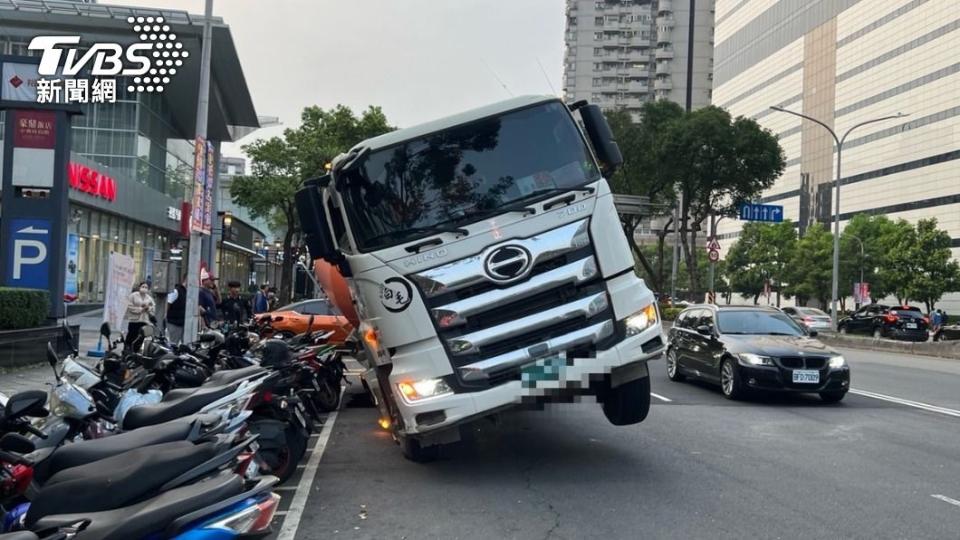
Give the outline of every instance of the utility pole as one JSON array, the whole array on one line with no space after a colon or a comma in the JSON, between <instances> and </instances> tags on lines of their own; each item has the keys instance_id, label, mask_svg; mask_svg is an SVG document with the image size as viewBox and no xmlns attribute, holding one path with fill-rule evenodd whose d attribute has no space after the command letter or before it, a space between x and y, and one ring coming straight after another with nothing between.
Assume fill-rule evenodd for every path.
<instances>
[{"instance_id":1,"label":"utility pole","mask_svg":"<svg viewBox=\"0 0 960 540\"><path fill-rule=\"evenodd\" d=\"M673 238L674 242L672 254L671 283L671 302L677 302L677 281L679 258L679 220L682 195L681 193L678 198L677 207L673 209Z\"/></svg>"},{"instance_id":2,"label":"utility pole","mask_svg":"<svg viewBox=\"0 0 960 540\"><path fill-rule=\"evenodd\" d=\"M201 232L194 230L192 216L191 222L186 284L187 292L183 341L188 344L196 340L198 327L197 310L199 303L199 271L201 259L201 248L203 236ZM196 123L196 138L203 141L202 149L195 147L195 151L206 151L206 143L208 120L212 31L211 21L213 8L213 0L205 0L205 6L201 61ZM206 168L206 159L202 159L202 167ZM195 157L195 165L201 162ZM195 181L194 187L196 191L197 186ZM195 176L199 172L194 170Z\"/></svg>"}]
</instances>

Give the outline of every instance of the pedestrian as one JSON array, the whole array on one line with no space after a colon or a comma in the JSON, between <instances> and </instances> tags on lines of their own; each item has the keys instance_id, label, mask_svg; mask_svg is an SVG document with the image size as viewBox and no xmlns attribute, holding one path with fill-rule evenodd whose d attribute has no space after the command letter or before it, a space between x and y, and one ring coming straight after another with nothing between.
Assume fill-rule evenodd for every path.
<instances>
[{"instance_id":1,"label":"pedestrian","mask_svg":"<svg viewBox=\"0 0 960 540\"><path fill-rule=\"evenodd\" d=\"M249 302L240 296L240 282L234 281L228 282L228 296L220 305L220 310L223 316L224 321L230 323L240 323L248 321L252 316Z\"/></svg>"},{"instance_id":2,"label":"pedestrian","mask_svg":"<svg viewBox=\"0 0 960 540\"><path fill-rule=\"evenodd\" d=\"M269 287L267 296L268 302L268 311L274 311L277 307L279 303L279 300L277 296L277 291L275 287Z\"/></svg>"},{"instance_id":3,"label":"pedestrian","mask_svg":"<svg viewBox=\"0 0 960 540\"><path fill-rule=\"evenodd\" d=\"M129 295L126 313L126 320L128 321L127 334L125 338L125 347L132 347L134 343L140 336L141 329L150 322L150 318L155 312L155 303L151 295L148 283L143 280L138 286L136 290Z\"/></svg>"},{"instance_id":4,"label":"pedestrian","mask_svg":"<svg viewBox=\"0 0 960 540\"><path fill-rule=\"evenodd\" d=\"M204 325L208 328L212 328L218 317L217 307L218 301L217 302L218 295L214 293L216 286L215 282L216 278L205 271L201 273L201 287L199 293L199 305L203 319Z\"/></svg>"},{"instance_id":5,"label":"pedestrian","mask_svg":"<svg viewBox=\"0 0 960 540\"><path fill-rule=\"evenodd\" d=\"M187 276L184 277L167 296L167 306L165 319L167 338L170 344L177 345L182 342L185 322L186 300L187 294L186 290Z\"/></svg>"},{"instance_id":6,"label":"pedestrian","mask_svg":"<svg viewBox=\"0 0 960 540\"><path fill-rule=\"evenodd\" d=\"M268 284L262 284L259 288L254 297L253 313L256 314L264 313L269 310L268 295Z\"/></svg>"}]
</instances>

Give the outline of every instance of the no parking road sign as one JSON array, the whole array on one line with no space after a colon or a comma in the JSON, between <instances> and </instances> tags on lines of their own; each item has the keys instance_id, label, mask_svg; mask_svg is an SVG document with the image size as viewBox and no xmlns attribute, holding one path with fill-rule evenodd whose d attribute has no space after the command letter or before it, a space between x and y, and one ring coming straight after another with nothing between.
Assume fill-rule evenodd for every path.
<instances>
[{"instance_id":1,"label":"no parking road sign","mask_svg":"<svg viewBox=\"0 0 960 540\"><path fill-rule=\"evenodd\" d=\"M7 285L14 287L44 289L48 288L50 264L51 224L49 220L37 219L12 219L8 231L13 244L6 265Z\"/></svg>"}]
</instances>

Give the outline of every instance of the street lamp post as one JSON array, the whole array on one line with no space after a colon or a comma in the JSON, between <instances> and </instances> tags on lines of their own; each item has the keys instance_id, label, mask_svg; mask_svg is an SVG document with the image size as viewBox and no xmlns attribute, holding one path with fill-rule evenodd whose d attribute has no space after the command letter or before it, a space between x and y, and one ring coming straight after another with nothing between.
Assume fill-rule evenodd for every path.
<instances>
[{"instance_id":1,"label":"street lamp post","mask_svg":"<svg viewBox=\"0 0 960 540\"><path fill-rule=\"evenodd\" d=\"M901 113L894 115L877 118L858 123L850 128L839 138L832 128L823 122L807 115L775 106L770 106L772 110L791 114L813 122L825 128L831 135L835 141L837 154L836 175L834 185L835 195L833 251L832 278L832 292L831 307L832 329L836 333L838 326L838 319L837 304L839 292L838 288L839 270L839 237L840 197L842 150L844 143L851 132L862 126L882 121L904 117L909 115Z\"/></svg>"}]
</instances>

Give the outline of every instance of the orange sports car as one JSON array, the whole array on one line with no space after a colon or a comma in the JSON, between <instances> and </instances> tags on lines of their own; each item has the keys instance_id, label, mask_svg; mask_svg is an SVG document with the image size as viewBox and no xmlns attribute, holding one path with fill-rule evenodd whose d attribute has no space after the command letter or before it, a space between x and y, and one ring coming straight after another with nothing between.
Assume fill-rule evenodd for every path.
<instances>
[{"instance_id":1,"label":"orange sports car","mask_svg":"<svg viewBox=\"0 0 960 540\"><path fill-rule=\"evenodd\" d=\"M339 314L326 299L312 299L298 302L278 308L271 312L259 314L255 316L257 328L262 338L277 337L290 337L310 331L332 331L333 333L329 340L330 344L342 345L354 329L347 318ZM313 320L311 325L311 315Z\"/></svg>"}]
</instances>

